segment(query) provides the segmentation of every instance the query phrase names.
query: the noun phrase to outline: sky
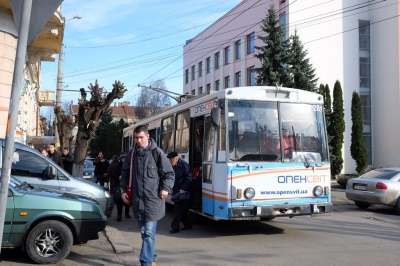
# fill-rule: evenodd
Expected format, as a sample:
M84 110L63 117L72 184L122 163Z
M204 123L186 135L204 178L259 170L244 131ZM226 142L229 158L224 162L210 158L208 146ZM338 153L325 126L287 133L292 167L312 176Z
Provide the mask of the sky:
M202 0L198 1L180 0L84 0L63 0L61 11L66 20L64 36L62 103L73 100L76 105L80 96L79 88L84 88L89 91L88 86L98 80L99 85L107 92L111 92L113 83L117 80L123 82L127 91L122 99L113 101L128 101L131 105L135 105L135 100L141 90L138 84L149 86L152 81L163 79L168 90L178 93L183 93L183 48L186 41L194 37L241 2L243 0ZM54 62L42 62L42 71L41 90L56 90L58 67L58 54ZM81 16L81 19L73 19L74 16Z

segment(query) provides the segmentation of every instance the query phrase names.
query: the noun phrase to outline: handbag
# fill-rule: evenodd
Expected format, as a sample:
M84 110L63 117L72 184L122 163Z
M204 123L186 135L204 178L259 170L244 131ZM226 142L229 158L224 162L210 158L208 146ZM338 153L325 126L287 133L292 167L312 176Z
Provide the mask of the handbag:
M189 192L183 193L182 193L179 192L175 194L171 197L171 201L176 202L184 200L188 200L190 197L190 196Z
M130 164L130 176L129 183L130 184L126 185L126 191L129 201L129 202L125 204L130 207L132 206L132 188L133 170L133 164L134 150L133 148L132 152Z
M113 192L113 199L115 203L121 202L122 200L121 193L121 189L120 191L119 187L116 187Z

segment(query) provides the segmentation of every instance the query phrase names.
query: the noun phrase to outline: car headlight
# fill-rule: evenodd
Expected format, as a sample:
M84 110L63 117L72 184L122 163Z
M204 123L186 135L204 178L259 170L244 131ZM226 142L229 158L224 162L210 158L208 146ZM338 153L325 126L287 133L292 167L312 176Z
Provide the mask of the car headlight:
M109 192L110 191L106 190L104 192L106 198L110 198L111 197Z
M246 199L250 199L254 198L255 194L255 190L253 188L249 187L250 188L246 188L244 192L244 196Z
M322 187L320 186L316 186L315 188L314 186L313 194L317 197L321 196L322 195L324 191Z

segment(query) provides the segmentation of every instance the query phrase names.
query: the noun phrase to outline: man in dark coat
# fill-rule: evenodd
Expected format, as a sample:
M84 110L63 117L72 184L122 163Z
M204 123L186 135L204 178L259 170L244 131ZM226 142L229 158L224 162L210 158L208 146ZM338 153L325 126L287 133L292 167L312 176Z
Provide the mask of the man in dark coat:
M73 163L74 158L72 154L69 152L68 148L65 147L63 150L62 159L63 164L64 168L68 173L72 175Z
M99 183L103 187L106 180L107 174L107 172L109 164L108 160L105 159L102 151L101 150L98 154L98 156L93 162L94 167L95 165L93 180L94 183Z
M50 143L48 146L48 157L52 160L57 164L63 168L63 164L62 159L60 153L55 150L55 145L54 143Z
M167 157L173 167L175 174L175 181L172 194L175 195L178 193L183 194L188 193L192 181L192 177L189 164L182 159L178 157L178 153L175 151L168 153ZM184 200L176 201L174 203L173 216L173 220L171 224L172 229L170 232L171 234L180 232L180 222L182 222L184 226L181 230L187 230L192 229L192 225L188 213L190 205L189 198Z
M165 214L165 199L171 191L174 184L174 172L171 165L163 152L149 136L148 131L146 126L142 125L135 128L134 133L136 143L133 148L126 156L121 172L121 180L120 182L121 196L124 202L128 204L132 204L133 213L138 222L140 228L142 241L142 246L139 258L142 266L146 265L155 265L157 255L154 250L157 223ZM130 200L126 191L126 187L129 183L130 177L132 177L131 187L133 196Z

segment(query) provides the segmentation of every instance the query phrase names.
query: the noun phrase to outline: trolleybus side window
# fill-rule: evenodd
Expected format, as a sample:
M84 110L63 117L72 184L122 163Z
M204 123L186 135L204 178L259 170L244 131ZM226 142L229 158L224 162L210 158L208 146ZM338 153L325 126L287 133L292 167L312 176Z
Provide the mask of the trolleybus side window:
M169 116L171 117L164 118L161 123L162 130L161 135L161 146L162 150L166 153L168 153L174 150L173 141L174 121L173 116Z
M226 162L226 127L225 116L224 99L221 99L219 103L221 110L220 121L220 125L218 128L218 137L217 156L217 161L220 162Z
M177 115L176 117L175 146L175 150L180 153L189 151L189 134L190 114L190 110L188 110L184 112Z

